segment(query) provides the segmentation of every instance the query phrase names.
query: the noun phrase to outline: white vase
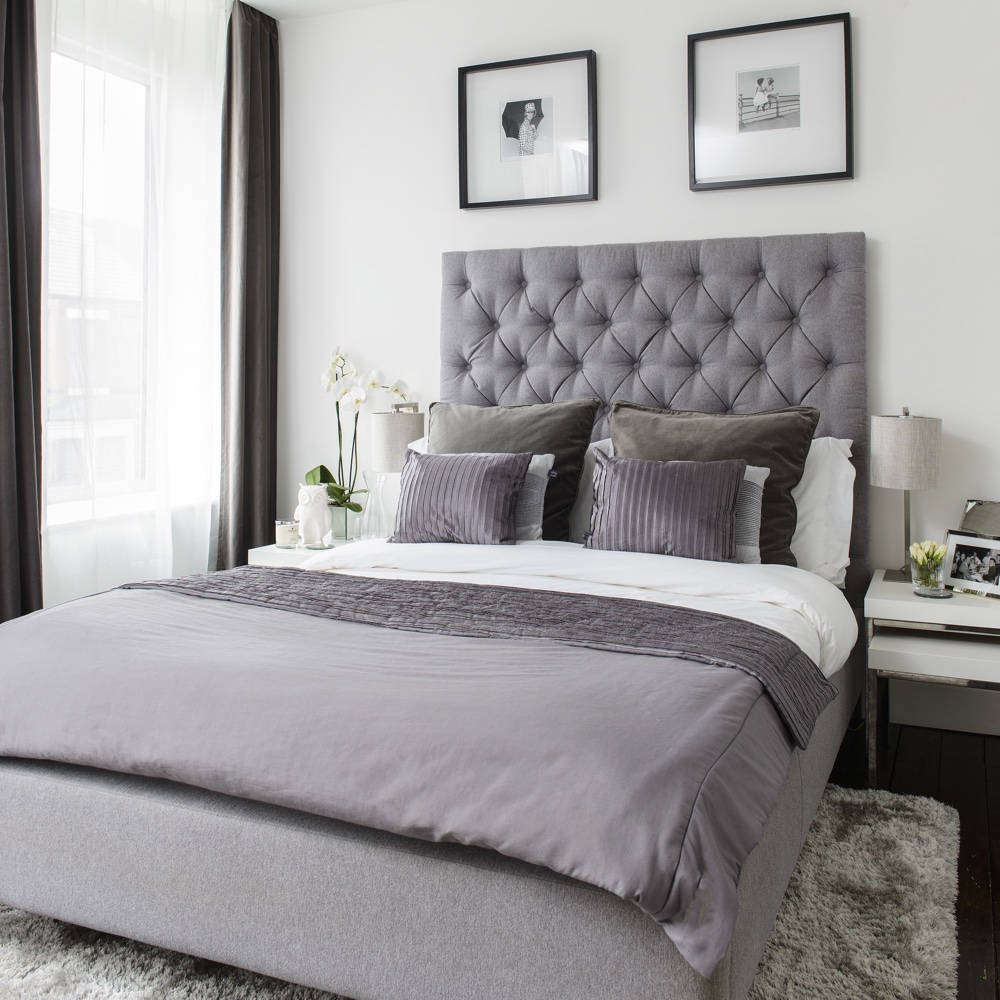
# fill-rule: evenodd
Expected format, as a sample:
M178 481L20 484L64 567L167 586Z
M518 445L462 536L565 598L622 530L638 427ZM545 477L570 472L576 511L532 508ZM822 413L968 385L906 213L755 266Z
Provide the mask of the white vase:
M312 548L325 548L324 540L331 527L331 518L326 485L309 485L299 484L298 503L293 516L299 523L299 537L302 545Z

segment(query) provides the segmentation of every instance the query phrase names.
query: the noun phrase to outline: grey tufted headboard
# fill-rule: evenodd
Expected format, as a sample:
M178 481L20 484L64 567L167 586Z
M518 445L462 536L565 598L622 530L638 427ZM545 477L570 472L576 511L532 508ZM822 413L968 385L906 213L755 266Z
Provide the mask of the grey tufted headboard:
M716 412L750 412L803 403L822 411L817 434L852 438L856 471L853 545L846 592L856 606L867 587L868 510L867 506L868 418L865 363L865 238L862 232L646 243L450 252L443 257L441 399L490 406L597 396L604 402L593 437L607 437L609 405L618 398L661 407Z

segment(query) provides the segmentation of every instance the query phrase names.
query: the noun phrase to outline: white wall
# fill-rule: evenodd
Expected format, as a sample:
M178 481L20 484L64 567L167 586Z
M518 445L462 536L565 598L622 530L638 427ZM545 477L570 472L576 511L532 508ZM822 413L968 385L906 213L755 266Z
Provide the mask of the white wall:
M319 371L338 342L361 364L410 381L424 407L436 397L440 252L455 249L861 230L869 235L870 406L874 412L895 412L901 405L944 420L943 485L936 492L913 495L913 538L938 537L957 522L966 497L1000 499L1000 452L996 434L1000 376L1000 329L993 300L1000 270L998 167L1000 160L1000 107L995 50L1000 31L1000 5L994 0L965 0L944 6L932 0L857 0L849 6L853 21L857 180L696 194L688 190L686 48L687 33L841 10L837 6L781 0L753 8L735 0L708 0L684 5L649 0L513 0L488 4L472 0L411 0L403 3L282 23L282 223L279 514L293 508L295 483L305 470L332 457L332 400L319 389ZM469 211L457 209L457 66L590 48L598 53L600 199L597 203ZM873 564L898 566L902 559L902 495L873 489Z

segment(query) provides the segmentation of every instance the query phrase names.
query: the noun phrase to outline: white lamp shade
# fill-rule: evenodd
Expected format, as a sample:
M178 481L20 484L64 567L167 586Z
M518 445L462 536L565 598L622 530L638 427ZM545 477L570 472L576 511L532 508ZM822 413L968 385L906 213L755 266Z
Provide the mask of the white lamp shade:
M401 472L407 446L411 442L424 436L424 413L418 413L398 412L376 412L371 414L371 454L370 469L377 472Z
M939 482L942 421L938 418L904 415L894 416L871 416L870 455L870 481L872 486L905 490L926 490L936 488Z

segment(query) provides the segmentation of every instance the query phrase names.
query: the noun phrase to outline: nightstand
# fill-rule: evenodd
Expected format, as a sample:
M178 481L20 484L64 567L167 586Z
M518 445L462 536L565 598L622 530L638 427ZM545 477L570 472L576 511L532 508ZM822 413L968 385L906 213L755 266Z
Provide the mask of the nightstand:
M1000 601L956 593L949 599L922 598L914 594L910 583L888 582L883 579L884 569L874 573L865 598L867 649L866 716L869 787L875 787L878 740L879 679L884 678L985 689L1000 690Z
M312 549L301 546L294 548L279 548L274 544L251 549L248 553L248 565L269 566L298 567L311 558L316 556L330 549ZM334 539L330 547L337 547L354 541L354 539Z

